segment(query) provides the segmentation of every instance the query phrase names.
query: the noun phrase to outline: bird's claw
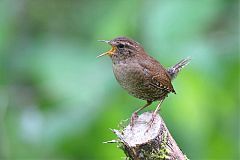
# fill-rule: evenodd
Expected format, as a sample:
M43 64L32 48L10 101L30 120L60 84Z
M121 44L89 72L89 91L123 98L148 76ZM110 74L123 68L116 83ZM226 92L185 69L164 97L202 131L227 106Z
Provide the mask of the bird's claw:
M154 112L152 114L152 118L150 120L147 125L148 125L148 129L145 131L148 132L153 125L157 114Z
M131 120L130 122L131 130L134 125L135 120L138 118L137 112L134 112L131 117Z

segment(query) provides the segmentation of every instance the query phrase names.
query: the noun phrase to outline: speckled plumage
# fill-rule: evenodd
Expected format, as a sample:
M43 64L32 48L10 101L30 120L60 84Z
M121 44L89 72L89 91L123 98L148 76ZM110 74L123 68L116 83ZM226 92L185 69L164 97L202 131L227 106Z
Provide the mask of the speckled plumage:
M156 109L153 114L152 123L154 120L154 118L159 110L162 102L167 95L172 92L175 93L174 89L171 82L177 75L180 70L189 63L190 59L188 58L181 61L172 67L166 69L156 60L147 54L139 43L135 41L125 37L118 37L110 41L102 40L112 46L111 50L98 56L109 55L112 60L112 66L114 74L119 84L133 96L147 101L147 104L135 111L132 116L131 121L131 125L133 126L134 119L137 117L137 113L143 109L148 106L154 101L160 101Z
M113 54L111 57L113 64L113 71L116 78L119 83L122 87L128 91L128 93L140 99L150 101L154 101L163 99L167 94L171 92L175 92L171 83L171 78L166 69L157 61L148 55L144 50L140 44L124 37L120 37L113 40L112 39L112 43L117 43L114 45L124 44L125 49L120 50L116 50L116 54ZM136 48L132 50L128 48Z

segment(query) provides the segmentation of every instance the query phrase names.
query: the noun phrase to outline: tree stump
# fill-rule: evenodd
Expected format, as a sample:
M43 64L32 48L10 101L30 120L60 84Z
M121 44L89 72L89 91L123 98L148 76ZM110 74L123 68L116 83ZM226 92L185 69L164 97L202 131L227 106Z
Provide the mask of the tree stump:
M149 127L149 123L152 117L152 113L146 112L138 116L136 120L134 125L132 128L129 124L121 130L112 130L117 135L118 139L117 141L108 141L111 142L118 142L121 149L123 150L127 157L126 159L137 160L186 160L187 158L182 152L179 148L175 141L172 137L165 124L162 118L158 114L155 120L150 129Z

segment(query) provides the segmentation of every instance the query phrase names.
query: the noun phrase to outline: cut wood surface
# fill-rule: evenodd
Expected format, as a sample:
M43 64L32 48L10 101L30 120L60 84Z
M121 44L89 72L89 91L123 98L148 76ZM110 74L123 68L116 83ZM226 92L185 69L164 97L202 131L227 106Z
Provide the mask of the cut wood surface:
M127 157L126 159L137 160L162 160L160 159L169 160L186 160L187 158L180 149L168 130L162 118L158 114L156 117L151 127L149 129L149 123L152 117L152 113L148 112L145 112L138 117L134 123L134 126L127 125L126 127L121 130L112 130L117 136L119 145L123 150Z

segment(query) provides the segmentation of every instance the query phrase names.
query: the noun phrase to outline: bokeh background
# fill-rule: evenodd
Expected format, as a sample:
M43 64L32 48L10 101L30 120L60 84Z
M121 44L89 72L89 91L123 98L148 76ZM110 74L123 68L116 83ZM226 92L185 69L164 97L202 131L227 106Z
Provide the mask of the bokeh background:
M111 48L106 45L96 41L100 39L111 39L121 35L128 36L140 42L148 53L160 61L164 66L168 67L188 56L192 56L192 62L179 75L173 83L178 95L171 94L162 105L161 114L173 136L189 159L208 160L222 159L231 160L239 158L239 58L238 39L239 33L238 2L231 0L204 0L200 1L156 0L124 0L120 1L110 0L40 0L0 0L0 6L0 159L5 160L73 159L90 160L117 160L124 157L124 153L113 144L103 144L102 142L116 138L108 128L117 128L120 121L129 118L132 112L145 103L145 102L128 95L117 83L112 72L110 59L106 57L95 59L97 55ZM152 110L156 107L155 103L146 110Z

